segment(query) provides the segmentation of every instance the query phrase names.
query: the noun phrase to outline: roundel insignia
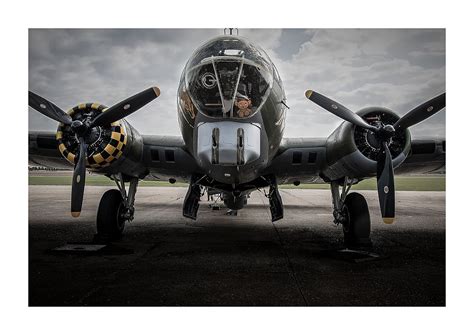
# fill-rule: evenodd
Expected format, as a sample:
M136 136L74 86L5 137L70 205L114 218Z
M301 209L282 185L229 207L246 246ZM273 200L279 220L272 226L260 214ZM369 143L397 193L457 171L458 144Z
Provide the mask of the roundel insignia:
M103 142L89 152L86 162L86 166L91 169L100 169L109 166L121 157L126 147L127 137L126 128L118 121L111 124L109 128L104 131L99 131L104 135ZM74 165L76 161L76 154L70 151L70 146L74 144L74 141L70 141L73 135L70 130L70 126L60 124L56 134L56 139L58 142L58 148L64 158ZM84 113L93 113L98 114L106 110L106 106L96 103L88 103L86 104L81 104L69 110L68 113L73 119L79 115L79 117ZM71 150L76 152L76 147Z
M385 193L387 194L389 191L389 187L388 186L384 186L384 190L383 188L384 192Z

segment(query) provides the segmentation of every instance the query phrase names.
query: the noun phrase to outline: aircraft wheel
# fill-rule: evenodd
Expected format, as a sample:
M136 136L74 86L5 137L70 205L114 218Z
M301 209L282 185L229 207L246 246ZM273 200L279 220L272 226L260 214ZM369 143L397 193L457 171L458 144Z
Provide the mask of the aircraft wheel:
M120 237L124 229L126 219L123 217L126 210L125 206L123 205L122 196L119 190L112 189L105 192L102 197L99 206L97 216L97 232L99 237L107 239L116 239Z
M353 192L348 194L345 200L343 209L346 219L343 224L344 240L344 244L347 246L367 246L371 245L370 234L371 229L370 216L366 199L361 194Z

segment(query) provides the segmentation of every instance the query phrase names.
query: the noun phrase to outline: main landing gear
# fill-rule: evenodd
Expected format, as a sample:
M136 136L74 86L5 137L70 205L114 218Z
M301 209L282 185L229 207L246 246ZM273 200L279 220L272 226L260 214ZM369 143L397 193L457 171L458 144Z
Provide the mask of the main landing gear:
M354 181L346 177L342 186L341 194L339 191L340 186L338 182L331 182L331 189L334 211L333 209L334 223L337 225L342 224L344 235L344 245L349 246L364 247L371 246L370 233L371 229L370 225L370 216L367 203L364 197L360 194L355 192L348 194L349 191Z
M112 175L111 177L116 183L118 187L118 190L114 189L106 191L102 197L99 205L96 224L97 224L97 239L108 241L115 240L121 237L124 228L127 221L131 222L134 217L134 201L139 179L134 177L130 179L128 193L127 193L123 176L121 173L117 175Z

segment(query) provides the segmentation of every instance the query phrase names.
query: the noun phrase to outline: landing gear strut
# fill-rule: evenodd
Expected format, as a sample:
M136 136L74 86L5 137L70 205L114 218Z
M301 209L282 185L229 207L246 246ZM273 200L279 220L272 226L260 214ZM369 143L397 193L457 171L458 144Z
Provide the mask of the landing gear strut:
M370 233L370 216L367 203L364 197L360 194L355 192L348 194L349 191L354 181L346 177L340 194L339 191L339 182L331 182L331 190L333 202L333 209L334 223L337 225L342 224L344 235L344 244L347 246L371 246Z
M130 222L134 219L134 201L139 179L137 178L131 178L130 180L128 194L126 190L122 173L121 174L111 176L118 186L118 190L115 189L106 191L101 199L98 210L97 217L97 237L102 240L114 240L120 238L124 229L126 220Z

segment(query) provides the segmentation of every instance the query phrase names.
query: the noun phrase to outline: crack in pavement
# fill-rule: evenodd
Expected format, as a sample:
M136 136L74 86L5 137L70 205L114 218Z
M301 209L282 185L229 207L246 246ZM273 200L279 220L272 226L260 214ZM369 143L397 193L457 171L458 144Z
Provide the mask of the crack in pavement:
M285 248L283 240L275 224L271 220L271 218L267 210L265 212L272 225L275 232L278 238L279 243L286 258L289 271L288 272L292 277L299 292L304 302L305 306L309 306L306 298L304 294L303 293L301 286L295 272L289 256ZM264 201L261 194L259 194L262 201L263 204L265 202Z

